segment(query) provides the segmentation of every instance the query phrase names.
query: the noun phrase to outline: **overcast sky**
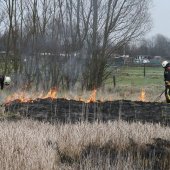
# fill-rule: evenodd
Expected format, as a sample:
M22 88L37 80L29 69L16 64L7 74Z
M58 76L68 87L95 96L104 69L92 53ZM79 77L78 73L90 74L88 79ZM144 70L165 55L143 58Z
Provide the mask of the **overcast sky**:
M145 36L148 37L153 36L159 33L169 38L170 38L170 0L153 0L153 6L151 10L151 13L153 21L153 27L151 31Z

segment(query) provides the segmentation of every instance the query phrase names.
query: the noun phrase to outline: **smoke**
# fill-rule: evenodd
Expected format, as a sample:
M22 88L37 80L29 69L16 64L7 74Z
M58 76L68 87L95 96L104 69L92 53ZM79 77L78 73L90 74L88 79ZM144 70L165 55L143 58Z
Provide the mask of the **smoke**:
M63 75L66 80L67 82L68 80L68 86L69 90L73 90L76 84L76 83L81 81L83 70L84 72L85 59L86 58L84 58L82 53L75 53L68 55L68 58L66 62L64 63L63 68Z

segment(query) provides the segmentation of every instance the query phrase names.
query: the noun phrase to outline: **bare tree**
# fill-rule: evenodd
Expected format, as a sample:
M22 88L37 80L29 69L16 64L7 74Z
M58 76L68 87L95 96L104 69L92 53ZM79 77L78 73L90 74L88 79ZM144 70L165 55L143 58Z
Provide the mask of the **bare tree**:
M76 81L81 81L83 88L90 89L100 87L105 79L109 76L110 72L108 68L108 59L114 54L116 50L123 46L133 39L139 38L141 36L148 30L150 21L149 13L148 12L149 4L148 0L26 0L2 0L0 3L0 8L3 12L0 18L3 23L4 27L0 27L2 36L6 43L4 44L6 48L6 56L4 59L4 72L8 72L9 68L18 76L21 75L28 85L33 82L37 89L41 86L46 89L52 86L60 86L70 88L75 85ZM11 59L13 59L12 69L8 64ZM10 56L11 52L15 56Z
M86 84L86 88L90 89L100 87L103 81L108 77L109 73L107 68L108 66L107 60L115 51L115 50L119 48L131 40L137 38L145 33L149 28L150 19L148 11L149 4L147 0L105 0L107 1L99 0L93 0L93 19L91 24L93 31L90 33L93 38L92 40L88 40L89 45L92 50L90 53L91 57L88 62L87 69L83 78L87 80Z

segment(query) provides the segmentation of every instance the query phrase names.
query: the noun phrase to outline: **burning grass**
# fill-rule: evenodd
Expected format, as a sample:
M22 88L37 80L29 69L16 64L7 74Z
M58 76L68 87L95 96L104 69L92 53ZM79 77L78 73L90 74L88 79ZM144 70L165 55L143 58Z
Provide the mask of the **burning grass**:
M168 149L170 148L170 127L163 127L158 124L153 125L153 124L129 123L121 121L102 123L96 122L92 124L88 123L66 124L65 125L59 124L52 125L48 123L39 122L28 120L23 120L16 122L8 122L6 121L0 122L0 167L5 170L14 169L23 169L27 170L40 169L44 170L65 169L119 169L125 169L129 170L136 169L140 170L149 169L170 169L168 161L170 157Z
M29 102L38 98L44 99L47 98L55 99L58 98L64 98L68 100L73 99L73 100L82 101L86 103L98 101L107 101L122 100L143 101L150 102L154 102L156 98L161 94L162 89L160 89L156 86L151 88L149 87L140 88L127 86L119 86L115 88L99 89L95 89L91 91L80 91L76 90L70 91L65 92L55 87L50 89L48 92L40 91L37 92L33 91L21 91L19 90L16 92L11 93L7 95L3 95L3 102L6 103L10 102L14 100L17 100L21 102ZM164 95L162 95L162 97L158 99L161 102L165 100Z

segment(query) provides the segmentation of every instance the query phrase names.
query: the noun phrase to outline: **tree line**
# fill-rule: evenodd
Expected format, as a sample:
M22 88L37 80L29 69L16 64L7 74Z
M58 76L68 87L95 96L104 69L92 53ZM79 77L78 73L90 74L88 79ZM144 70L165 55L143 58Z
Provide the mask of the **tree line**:
M138 55L158 56L160 56L168 60L170 59L170 39L167 37L163 35L159 34L156 35L148 39L141 39L139 43L138 44L136 43L127 44L125 47L126 47L126 53L130 55L132 57L136 57ZM121 48L119 52L122 54L124 49Z
M69 89L73 87L78 81L83 89L91 89L100 87L104 81L108 77L110 73L108 60L116 51L129 42L141 38L151 27L151 21L149 12L150 2L147 0L0 0L0 52L5 51L1 57L1 70L2 74L11 74L16 85L24 84L28 88L33 84L38 89L40 88L47 89L53 86L62 87Z

